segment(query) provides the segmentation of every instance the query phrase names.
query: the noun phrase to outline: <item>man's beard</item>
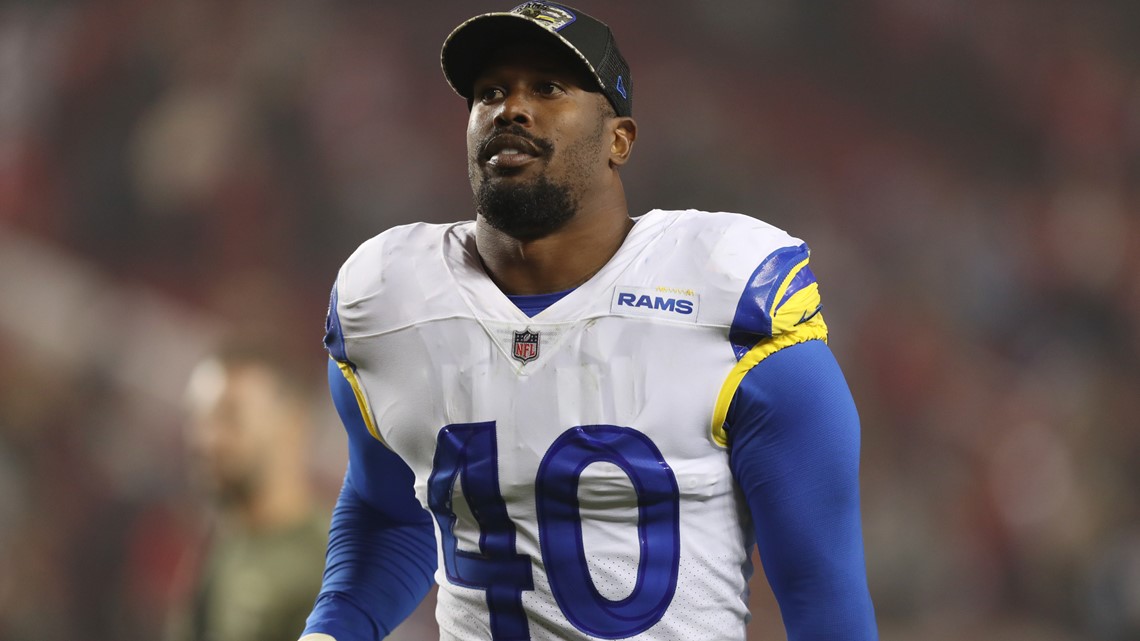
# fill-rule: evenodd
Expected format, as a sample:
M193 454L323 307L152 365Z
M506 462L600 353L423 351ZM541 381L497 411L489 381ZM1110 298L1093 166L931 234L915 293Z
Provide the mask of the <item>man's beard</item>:
M519 240L532 240L544 237L556 231L568 222L577 212L578 202L567 186L554 184L544 175L533 181L521 184L504 181L484 180L475 191L474 196L476 210L491 227Z

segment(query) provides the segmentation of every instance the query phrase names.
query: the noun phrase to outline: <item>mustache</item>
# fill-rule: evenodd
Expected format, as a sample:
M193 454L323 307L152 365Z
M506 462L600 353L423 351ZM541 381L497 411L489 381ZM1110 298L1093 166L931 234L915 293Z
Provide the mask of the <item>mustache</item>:
M519 137L528 141L544 156L548 156L552 154L554 150L554 145L549 140L535 136L516 123L512 124L502 129L496 130L479 141L477 148L477 157L484 158L488 147L498 137L504 135L510 135Z

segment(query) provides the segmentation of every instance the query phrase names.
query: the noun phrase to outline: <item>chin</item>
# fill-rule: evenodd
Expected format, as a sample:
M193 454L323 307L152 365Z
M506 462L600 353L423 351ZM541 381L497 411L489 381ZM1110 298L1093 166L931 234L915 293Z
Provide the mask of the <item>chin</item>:
M577 202L567 186L553 183L544 174L530 179L507 177L497 180L486 179L473 190L476 210L489 226L520 240L532 240L546 236L558 230L576 214Z

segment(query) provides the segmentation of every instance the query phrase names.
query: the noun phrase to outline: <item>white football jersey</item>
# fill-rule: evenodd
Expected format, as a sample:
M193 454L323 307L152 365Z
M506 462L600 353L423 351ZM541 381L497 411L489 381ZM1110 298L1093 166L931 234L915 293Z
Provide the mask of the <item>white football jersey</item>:
M477 255L473 222L444 225L417 224L393 228L364 243L338 273L335 309L343 333L346 367L370 431L411 466L417 499L434 515L439 555L437 617L443 639L562 639L744 640L752 531L747 507L732 478L722 425L729 401L746 369L783 344L826 336L803 243L751 217L722 213L654 211L640 217L615 256L590 280L530 319L489 280Z

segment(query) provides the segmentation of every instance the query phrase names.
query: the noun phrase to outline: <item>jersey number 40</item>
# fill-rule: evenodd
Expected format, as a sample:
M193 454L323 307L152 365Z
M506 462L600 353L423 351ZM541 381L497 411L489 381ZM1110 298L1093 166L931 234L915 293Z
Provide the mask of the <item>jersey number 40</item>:
M560 434L543 457L535 481L537 517L542 556L553 595L567 620L581 631L599 638L618 639L642 633L662 618L676 590L680 553L678 485L674 474L653 442L645 435L631 428L608 425L577 426ZM429 505L439 525L446 575L453 584L485 590L494 641L514 641L530 639L521 593L534 589L531 558L516 552L515 531L500 490L495 422L452 424L440 430L428 490ZM640 555L636 583L628 597L612 601L598 592L589 574L578 505L578 486L582 471L595 462L607 462L620 467L629 478L637 496ZM480 530L478 554L458 549L453 530L456 520L452 499L457 481Z

